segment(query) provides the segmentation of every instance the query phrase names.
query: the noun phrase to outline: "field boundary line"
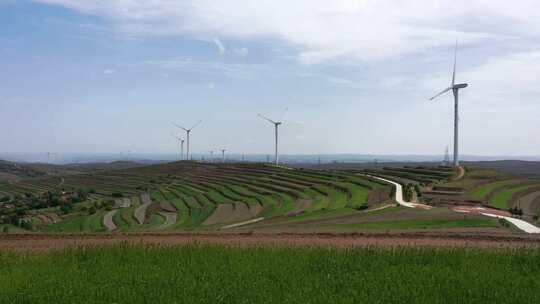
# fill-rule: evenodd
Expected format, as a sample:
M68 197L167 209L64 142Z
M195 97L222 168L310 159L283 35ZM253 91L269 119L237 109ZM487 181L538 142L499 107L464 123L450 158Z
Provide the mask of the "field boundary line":
M220 228L222 229L226 229L238 227L254 223L261 221L265 219L264 217L259 217L261 218L257 218L250 220L233 224L227 225Z

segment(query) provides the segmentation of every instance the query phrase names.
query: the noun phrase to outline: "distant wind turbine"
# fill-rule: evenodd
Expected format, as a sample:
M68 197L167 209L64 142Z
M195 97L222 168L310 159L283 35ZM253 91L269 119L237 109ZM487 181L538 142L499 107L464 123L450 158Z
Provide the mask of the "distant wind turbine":
M274 125L275 129L275 165L278 166L279 164L278 144L278 127L283 123L281 122L272 120L260 114L257 115L260 117L266 120Z
M459 143L459 126L458 128L459 120L459 101L458 103L459 90L467 87L468 85L467 83L463 83L457 84L455 82L456 71L457 53L457 48L458 46L456 41L453 72L451 84L450 86L431 98L429 99L432 100L445 93L452 90L454 97L454 148L453 163L454 167L459 167L459 151L458 147Z
M179 141L180 147L180 160L183 160L184 156L184 144L185 140L182 138L178 137L174 135L170 135L172 136Z
M221 149L222 155L222 163L225 163L225 155L226 149Z
M187 150L186 157L187 155L187 160L191 160L190 147L190 134L192 130L202 122L202 120L200 120L195 124L191 127L192 128L187 129L181 126L174 123L172 124L175 125L177 127L186 131L187 143Z

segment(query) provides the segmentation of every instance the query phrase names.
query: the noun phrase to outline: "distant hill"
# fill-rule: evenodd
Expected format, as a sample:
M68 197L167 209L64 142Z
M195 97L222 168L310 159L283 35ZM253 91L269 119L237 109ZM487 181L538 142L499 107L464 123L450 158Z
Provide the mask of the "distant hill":
M119 161L107 163L95 163L77 164L57 165L41 163L22 163L0 160L0 182L12 181L16 181L27 178L32 178L46 176L62 176L100 171L115 170L119 170L146 166L146 164L128 161Z
M37 170L29 166L19 164L7 161L0 160L0 181L13 181L18 180L22 178L37 177L45 175L44 171Z
M540 161L505 160L501 160L499 161L468 161L462 162L463 166L486 168L495 169L502 172L525 177L540 177ZM385 162L377 163L370 162L372 163L334 163L312 164L295 164L294 167L310 169L333 169L337 170L354 169L364 169L388 166L392 167L407 166L438 166L441 162Z

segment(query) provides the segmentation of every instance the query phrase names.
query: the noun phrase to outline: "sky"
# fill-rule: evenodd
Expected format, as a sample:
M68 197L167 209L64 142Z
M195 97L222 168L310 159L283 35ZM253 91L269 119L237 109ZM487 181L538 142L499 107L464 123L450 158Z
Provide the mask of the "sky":
M179 147L171 134L185 136L173 123L188 127L202 120L192 133L191 147L194 154L225 148L232 153L273 153L273 126L259 117L258 113L284 122L280 129L280 152L290 154L320 154L343 153L376 154L442 154L453 141L453 97L448 93L431 102L429 98L450 85L455 43L459 43L456 81L469 83L469 87L460 91L460 152L471 155L540 155L540 2L533 0L500 1L496 0L441 0L437 1L363 0L222 1L124 0L0 0L0 152L115 153L125 151L144 153L171 153Z

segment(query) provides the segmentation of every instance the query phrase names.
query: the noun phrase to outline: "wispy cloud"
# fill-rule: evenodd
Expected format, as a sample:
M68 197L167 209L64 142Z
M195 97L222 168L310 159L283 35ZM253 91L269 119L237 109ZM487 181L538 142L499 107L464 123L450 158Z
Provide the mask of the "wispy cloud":
M192 1L145 1L141 0L119 1L72 0L35 0L44 3L61 5L89 14L102 16L111 20L118 30L129 35L141 36L150 35L187 35L241 39L272 38L295 47L298 51L297 57L302 63L313 64L340 58L351 58L361 61L379 60L422 52L437 47L449 47L457 35L464 44L507 37L538 37L540 33L540 3L535 0L516 1L510 6L506 0L443 0L426 2L422 0L404 1L397 0L363 1L342 0L332 1L323 0L275 1L243 1L239 0L221 1L204 0ZM222 54L225 49L218 39L214 40Z
M224 55L226 53L226 49L223 43L218 38L214 38L213 41L214 43L217 47L220 55Z

